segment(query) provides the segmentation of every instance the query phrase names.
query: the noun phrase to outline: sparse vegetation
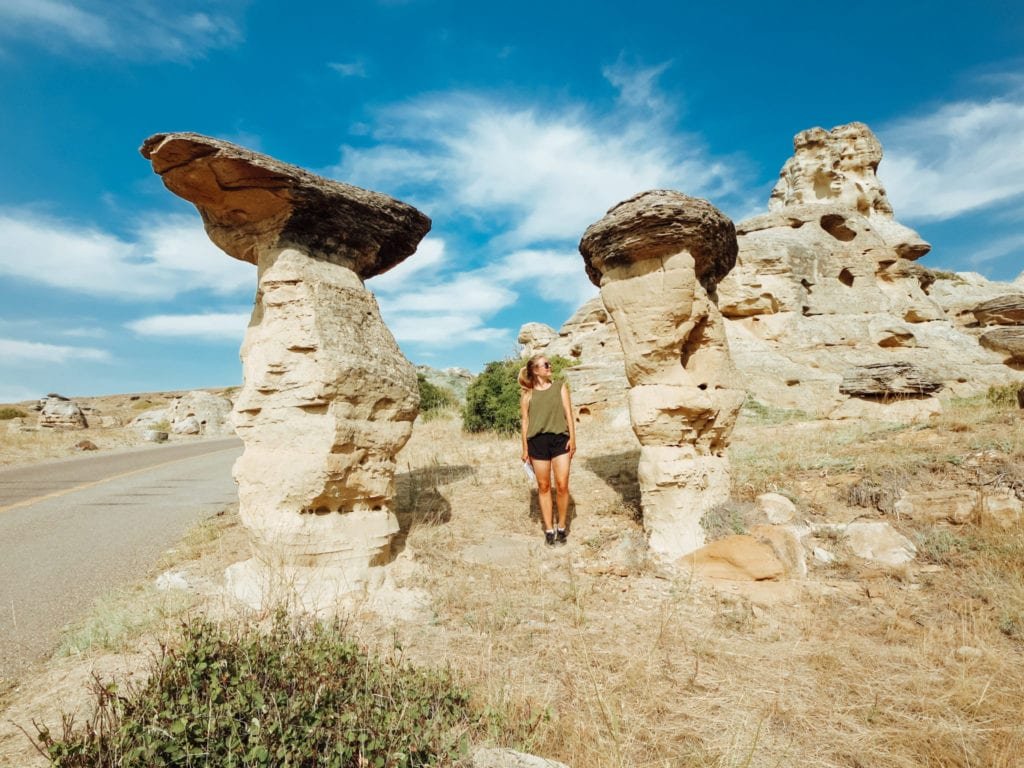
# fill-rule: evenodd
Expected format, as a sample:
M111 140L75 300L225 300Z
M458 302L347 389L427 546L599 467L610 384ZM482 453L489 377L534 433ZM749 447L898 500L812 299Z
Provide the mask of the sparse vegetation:
M417 373L420 399L420 414L425 418L431 418L442 412L454 410L458 403L455 393L448 388L438 386L429 381L423 373Z
M517 382L518 372L525 363L525 359L516 358L488 363L482 373L477 376L467 390L467 398L463 413L463 424L466 431L475 433L489 431L504 435L514 434L520 429L520 388ZM564 370L577 362L558 356L549 356L555 381L561 380Z
M748 528L746 516L752 506L748 503L728 502L713 507L706 512L699 522L705 532L708 542L730 535L747 533Z
M753 422L763 424L781 424L791 422L812 420L813 416L799 409L786 409L774 407L763 403L748 394L741 411L741 415Z
M267 631L245 624L218 624L198 617L183 623L180 638L165 646L146 683L121 689L114 683L95 682L94 713L77 729L71 716L64 716L62 733L55 736L43 725L38 732L39 748L53 764L70 768L90 766L307 765L347 767L450 765L467 750L467 735L482 727L482 717L473 711L468 694L455 684L448 672L418 670L398 659L372 659L348 638L344 622L291 621L281 612Z
M1024 388L1024 383L1018 383L999 386L990 386L986 394L986 400L993 406L1004 408L1015 408L1019 407L1018 393Z
M15 407L3 406L5 407L0 407L0 421L26 417L27 413Z

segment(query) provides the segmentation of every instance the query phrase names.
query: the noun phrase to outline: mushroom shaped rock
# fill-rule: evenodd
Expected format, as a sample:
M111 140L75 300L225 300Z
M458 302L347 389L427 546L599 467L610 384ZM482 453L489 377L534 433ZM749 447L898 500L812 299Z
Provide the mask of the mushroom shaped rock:
M211 240L232 257L257 265L260 253L272 248L292 247L312 257L345 266L364 279L385 272L412 254L431 226L430 219L415 208L382 194L320 177L305 170L222 140L193 133L169 133L153 135L142 144L140 153L150 161L168 189L197 206Z
M618 205L585 231L579 247L591 280L600 287L602 300L614 322L623 350L629 393L630 420L641 447L638 471L645 522L651 549L671 559L698 549L705 539L699 522L705 511L729 498L728 443L745 392L737 387L738 376L731 359L722 318L714 300L716 284L734 264L737 251L735 230L731 221L709 203L673 191L659 190L640 194Z
M310 611L330 610L341 596L380 581L398 525L393 509L395 456L408 440L418 409L418 386L414 367L401 353L363 279L390 269L413 252L431 223L414 208L386 196L325 179L229 143L194 134L156 134L141 149L170 190L197 205L211 239L231 256L258 264L258 285L253 313L241 350L244 381L233 406L232 421L246 448L233 469L239 488L240 516L249 533L253 558L228 568L227 581L234 594L255 607L281 602Z

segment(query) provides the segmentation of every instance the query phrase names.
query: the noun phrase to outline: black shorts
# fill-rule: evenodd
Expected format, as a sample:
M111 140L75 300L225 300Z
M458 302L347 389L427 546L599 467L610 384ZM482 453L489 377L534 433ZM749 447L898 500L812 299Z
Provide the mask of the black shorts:
M528 439L527 443L529 457L536 460L549 461L558 456L568 453L569 435L542 432Z

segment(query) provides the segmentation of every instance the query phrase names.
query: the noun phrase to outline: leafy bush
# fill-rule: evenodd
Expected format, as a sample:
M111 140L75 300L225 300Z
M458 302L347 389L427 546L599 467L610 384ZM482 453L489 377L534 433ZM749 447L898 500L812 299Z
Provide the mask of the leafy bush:
M97 709L83 727L75 730L72 716L64 715L63 735L57 738L38 725L38 749L56 766L329 766L338 768L449 765L467 751L467 733L484 722L470 712L468 696L454 684L448 672L417 670L401 663L371 659L346 637L341 622L293 624L280 613L267 633L252 627L227 628L199 618L183 624L181 643L163 650L147 683L120 693L116 685L96 682Z
M446 387L440 387L427 380L423 373L417 373L420 399L420 413L426 417L448 408L454 408L458 402L455 393Z
M8 420L16 418L22 418L28 416L25 412L17 408L11 407L2 407L0 410L0 420Z
M526 361L520 357L487 363L484 371L475 378L467 390L466 403L463 409L463 428L469 432L493 431L502 434L515 434L520 428L520 388L517 381L519 371ZM557 382L562 380L562 375L566 368L573 366L577 362L558 356L547 356L552 368L553 379Z

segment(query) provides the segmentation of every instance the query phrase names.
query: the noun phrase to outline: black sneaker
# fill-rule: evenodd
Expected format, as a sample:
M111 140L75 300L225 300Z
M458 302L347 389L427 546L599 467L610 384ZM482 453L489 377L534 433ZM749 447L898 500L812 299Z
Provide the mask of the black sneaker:
M555 531L545 531L545 541L548 546L553 546L556 540L556 536Z
M567 533L566 529L558 528L555 537L555 543L561 545L565 545L567 542Z

